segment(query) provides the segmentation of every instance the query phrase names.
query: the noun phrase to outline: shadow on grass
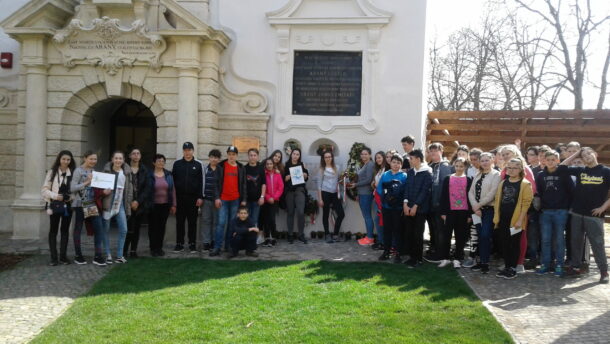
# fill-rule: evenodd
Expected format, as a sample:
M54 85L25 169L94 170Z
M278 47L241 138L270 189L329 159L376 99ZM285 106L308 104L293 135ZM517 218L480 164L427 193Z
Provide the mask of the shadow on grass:
M469 288L452 269L439 269L426 265L414 270L409 270L403 265L398 265L379 263L360 263L317 261L225 261L193 259L140 259L125 265L116 267L102 280L97 283L88 294L88 296L111 294L140 293L212 280L230 278L234 276L295 265L299 265L304 277L320 284L338 282L351 280L361 282L376 280L376 284L395 288L401 292L415 291L435 302L458 298L474 301L478 300Z
M318 283L326 283L339 282L347 280L364 281L375 279L379 279L376 284L395 288L399 291L406 292L416 290L419 294L427 297L434 302L443 301L455 298L465 298L469 301L478 301L478 299L467 285L453 269L439 269L434 265L425 264L415 269L408 269L404 264L362 263L339 263L324 261L315 261L302 268L306 271L306 277L314 279Z

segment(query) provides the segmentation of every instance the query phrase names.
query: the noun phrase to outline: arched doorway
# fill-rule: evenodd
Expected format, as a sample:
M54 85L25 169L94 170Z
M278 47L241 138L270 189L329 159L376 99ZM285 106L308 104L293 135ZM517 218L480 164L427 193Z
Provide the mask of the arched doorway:
M98 152L99 156L98 168L101 168L109 159L113 151L120 150L128 154L132 148L137 147L141 150L143 164L151 166L152 157L157 153L157 122L151 109L142 103L131 99L111 99L103 103L91 111L90 115L91 119L87 144L88 148Z

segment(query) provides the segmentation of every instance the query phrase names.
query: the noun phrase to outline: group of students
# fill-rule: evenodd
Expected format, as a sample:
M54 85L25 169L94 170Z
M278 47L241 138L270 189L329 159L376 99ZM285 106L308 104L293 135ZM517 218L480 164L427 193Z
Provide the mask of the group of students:
M489 152L460 146L450 161L444 159L442 143L431 143L425 152L415 148L415 139L408 135L401 140L405 155L392 150L373 154L367 146L361 150L361 165L356 178L342 186L356 190L367 234L357 243L383 251L380 260L404 261L408 267L415 268L424 260L444 266L465 267L488 274L492 252L501 253L506 266L496 276L511 279L528 268L537 268L538 274L553 273L557 276L578 276L587 270L589 243L601 273L600 282L608 283L607 265L604 247L603 214L610 206L610 169L598 163L596 151L575 142L552 149L547 146L527 147L527 162L517 145L503 145ZM99 265L126 262L126 257L137 258L139 228L147 216L151 256L162 256L166 222L170 213L176 215L176 252L185 251L185 234L189 251L209 250L209 256L219 256L223 248L232 258L243 248L252 257L258 245L275 246L276 217L280 203L287 213L288 242L308 243L304 233L307 184L292 185L290 167L300 166L306 183L310 174L302 162L300 148L292 149L286 162L282 163L283 154L278 149L260 163L258 149L249 149L247 164L237 162L238 150L234 145L227 148L226 159L221 161L221 152L215 148L209 152L207 165L194 158L194 145L187 141L183 146L183 157L174 162L171 172L165 168L165 156L155 154L152 171L142 165L140 149L132 149L127 163L123 152L115 151L103 171L116 174L114 189L101 190L91 187L92 173L97 163L97 154L86 152L82 165L77 167L70 151L61 151L45 179L41 193L47 202L51 226L49 234L51 265L69 264L66 254L71 216L75 213L74 235L75 263L86 264L80 245L83 224L94 237L95 255L92 263ZM325 242L338 242L342 222L345 216L340 188L346 177L336 166L332 150L321 153L317 185L317 202L322 211ZM116 256L112 259L108 233L113 217L119 230ZM424 257L424 230L427 222L430 234L429 249ZM55 241L59 230L61 234L59 257ZM464 251L467 243L471 244L469 257L465 259ZM328 218L334 218L334 229L330 231ZM451 250L451 238L455 236L455 249ZM296 216L297 235L293 235Z
M608 283L607 260L604 245L604 213L610 206L610 168L598 163L596 151L589 147L581 148L577 141L552 149L546 145L527 147L527 162L516 144L502 145L490 152L460 146L450 161L442 159L443 147L440 143L432 143L427 147L426 156L421 149L413 149L411 137L404 137L403 141L409 164L405 169L405 159L398 154L392 155L389 170L382 174L376 190L382 200L382 217L384 224L384 252L378 259L402 262L401 257L409 256L405 263L413 269L425 260L443 267L453 264L456 269L463 266L487 274L490 270L490 257L494 251L502 255L505 267L495 276L511 280L528 267L541 274L576 277L588 272L588 253L591 248L600 273L600 283ZM430 232L430 247L427 255L423 256L423 234L426 221ZM464 249L470 239L471 257L464 259ZM455 235L455 249L451 254L451 239Z

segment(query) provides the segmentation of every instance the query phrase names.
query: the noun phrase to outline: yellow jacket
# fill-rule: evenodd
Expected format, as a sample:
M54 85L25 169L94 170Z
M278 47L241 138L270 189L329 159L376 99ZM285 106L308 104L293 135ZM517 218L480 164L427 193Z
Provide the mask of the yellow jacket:
M533 199L533 193L532 186L530 182L524 178L521 182L520 190L517 203L513 214L511 220L511 227L515 225L522 213L527 214L528 209L529 209ZM500 202L502 194L503 185L505 181L504 179L499 185L496 194L494 202L494 219L493 217L494 228L497 228L500 220ZM527 218L525 218L521 226L522 229L527 229Z

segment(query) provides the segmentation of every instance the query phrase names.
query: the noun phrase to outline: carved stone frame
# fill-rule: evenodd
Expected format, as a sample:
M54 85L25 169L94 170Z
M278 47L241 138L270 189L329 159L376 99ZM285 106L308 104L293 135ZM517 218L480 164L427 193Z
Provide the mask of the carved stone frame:
M378 129L378 120L375 108L376 97L375 90L379 54L378 45L382 29L390 20L391 14L375 7L367 0L351 0L364 15L359 16L303 17L298 16L298 10L308 0L291 0L287 5L276 11L267 13L268 22L275 28L277 37L277 49L278 77L276 105L277 115L275 122L276 129L283 133L295 128L312 128L324 134L329 134L340 128L358 128L367 133L375 133ZM292 111L292 84L294 61L294 52L301 50L342 51L363 52L361 115L352 117L344 116L313 116L303 115L293 116ZM346 1L328 0L328 4L335 1L340 4Z

